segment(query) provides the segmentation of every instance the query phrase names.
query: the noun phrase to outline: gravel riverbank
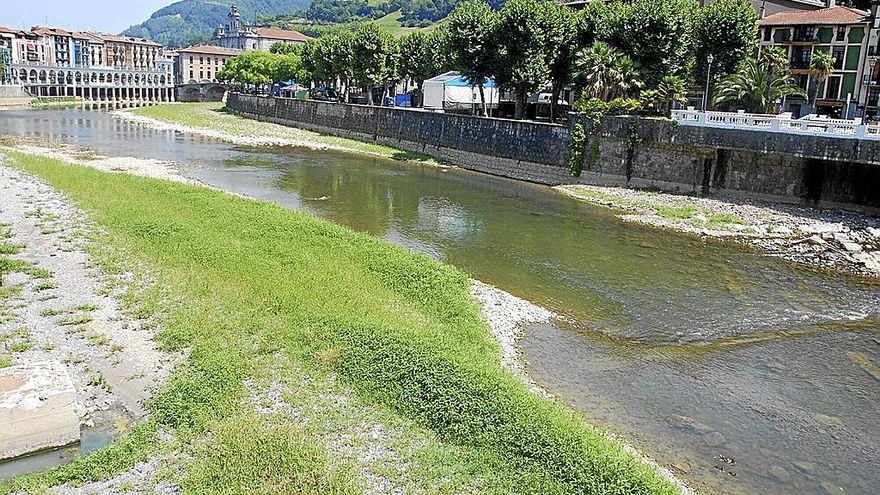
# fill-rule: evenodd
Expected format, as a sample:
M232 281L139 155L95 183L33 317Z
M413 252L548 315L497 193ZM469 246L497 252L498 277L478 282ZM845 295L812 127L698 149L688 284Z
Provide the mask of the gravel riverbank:
M568 185L554 188L562 193L590 203L623 210L619 216L625 220L707 237L728 239L768 254L820 269L845 272L867 277L880 277L880 218L843 210L821 209L733 198L704 198L621 188L580 185Z

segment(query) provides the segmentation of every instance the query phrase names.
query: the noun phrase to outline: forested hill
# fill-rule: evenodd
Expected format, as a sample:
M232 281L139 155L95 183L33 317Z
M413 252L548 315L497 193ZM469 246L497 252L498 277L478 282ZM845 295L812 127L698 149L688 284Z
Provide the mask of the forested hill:
M128 36L145 37L169 47L184 46L210 40L216 28L225 21L232 3L236 4L244 19L253 22L256 14L271 15L307 9L311 5L311 0L181 0L157 11L145 22L130 27L121 33Z

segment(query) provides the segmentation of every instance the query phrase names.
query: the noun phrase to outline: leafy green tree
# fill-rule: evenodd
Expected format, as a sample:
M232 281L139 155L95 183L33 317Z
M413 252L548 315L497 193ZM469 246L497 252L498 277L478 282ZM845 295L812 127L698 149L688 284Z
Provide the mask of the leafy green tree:
M304 69L301 57L293 52L286 54L273 54L274 60L272 66L273 72L270 77L274 83L291 80L302 83L310 80L310 73Z
M294 43L274 42L270 47L269 52L275 54L301 54L304 48L305 44L299 43Z
M415 31L404 36L400 39L399 66L399 71L402 78L412 82L417 86L416 93L421 96L421 88L425 80L442 73L448 64L443 50L438 48L443 44L443 31L439 30L427 31Z
M718 80L736 71L741 61L754 54L757 47L758 33L757 16L751 2L747 0L717 0L699 10L694 27L694 39L696 55L695 64L695 80L704 82L707 72L707 58L710 54L714 57L712 67L713 79Z
M563 87L572 81L574 63L581 35L580 28L580 22L584 15L578 16L569 8L560 4L552 3L546 6L545 17L547 39L545 44L548 51L549 77L552 86L551 95L550 117L553 122L557 117L558 101Z
M270 58L272 54L260 51L247 51L239 55L230 58L222 70L217 73L217 79L223 81L233 81L244 85L257 86L269 83L274 72L273 62Z
M638 92L642 85L636 65L630 57L605 42L596 42L590 47L579 52L575 63L578 82L582 85L584 93L587 98L596 98L607 101L617 98L626 98Z
M776 71L767 60L750 57L744 60L736 72L727 76L715 85L713 101L714 105L727 104L736 104L737 108L756 113L775 113L777 109L777 103L783 98L789 96L800 96L806 98L805 92L795 84L789 70Z
M813 107L815 108L817 102L819 91L819 86L834 74L834 65L837 60L827 52L815 50L812 56L810 66L810 73L816 82L813 99Z
M590 2L585 8L577 12L575 21L576 23L577 37L576 44L578 49L590 46L595 42L602 31L608 11L606 2Z
M489 5L484 2L476 0L468 0L455 8L449 16L443 28L445 32L445 50L450 59L450 65L464 76L474 85L478 87L481 101L482 115L486 117L487 111L484 90L484 85L493 72L494 32L497 16Z
M608 43L625 53L642 68L642 77L647 87L655 87L665 76L672 75L688 80L692 74L694 62L693 23L698 14L697 3L692 0L634 0L627 3L615 2L608 5L604 16L597 33L597 39Z
M394 78L396 70L394 59L398 48L394 36L384 31L376 23L365 23L356 27L353 33L351 49L351 71L353 78L361 87L369 92L372 101L372 87L377 84L385 84Z
M523 118L527 100L529 94L541 88L550 78L550 58L558 53L558 48L553 46L550 40L550 31L557 29L551 19L556 10L552 4L539 0L508 0L500 10L494 31L495 51L494 73L497 84L515 92L515 118L519 119Z

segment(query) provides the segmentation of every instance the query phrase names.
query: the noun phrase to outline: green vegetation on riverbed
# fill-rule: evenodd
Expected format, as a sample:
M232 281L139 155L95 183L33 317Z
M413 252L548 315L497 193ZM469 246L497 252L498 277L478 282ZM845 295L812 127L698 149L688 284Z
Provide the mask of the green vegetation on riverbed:
M225 104L218 102L208 103L186 103L161 105L131 109L129 113L172 124L181 125L203 130L223 133L235 138L242 138L246 140L268 140L282 144L315 148L328 148L349 151L402 160L429 161L433 159L429 155L410 152L380 145L320 134L306 130L257 121L239 116L226 110Z
M401 430L388 444L414 437L407 448L396 448L386 463L406 463L404 478L395 477L393 465L375 469L398 484L428 493L519 493L674 494L677 488L563 405L536 396L499 365L498 347L469 292L470 278L454 268L374 238L298 212L205 188L72 166L50 159L8 152L7 162L40 176L87 211L103 233L97 262L110 272L135 259L147 266L157 282L148 289L129 293L130 303L164 314L159 340L167 350L189 350L187 359L148 403L151 420L109 447L65 467L0 486L1 493L66 481L79 482L109 476L148 456L159 429L175 432L184 454L175 479L186 493L355 493L363 490L344 449L322 444L323 430L355 421L379 422L384 431ZM254 387L283 383L290 392L282 395L299 414L256 413L251 399ZM351 387L351 397L329 401L340 387ZM325 404L313 423L308 403ZM371 417L348 413L352 400L360 411L375 411Z
M694 227L728 230L733 226L744 226L747 222L735 214L729 213L717 213L689 204L686 198L674 204L666 204L651 200L652 193L643 192L643 199L634 199L620 196L610 192L604 192L579 186L559 186L556 188L576 198L596 204L621 208L627 210L648 210L664 219L687 224Z

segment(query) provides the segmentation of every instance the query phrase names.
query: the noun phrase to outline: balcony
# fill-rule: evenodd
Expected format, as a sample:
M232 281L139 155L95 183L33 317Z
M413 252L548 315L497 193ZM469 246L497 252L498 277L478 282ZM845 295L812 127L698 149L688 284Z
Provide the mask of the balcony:
M791 69L809 69L811 61L809 60L790 60L789 64Z

